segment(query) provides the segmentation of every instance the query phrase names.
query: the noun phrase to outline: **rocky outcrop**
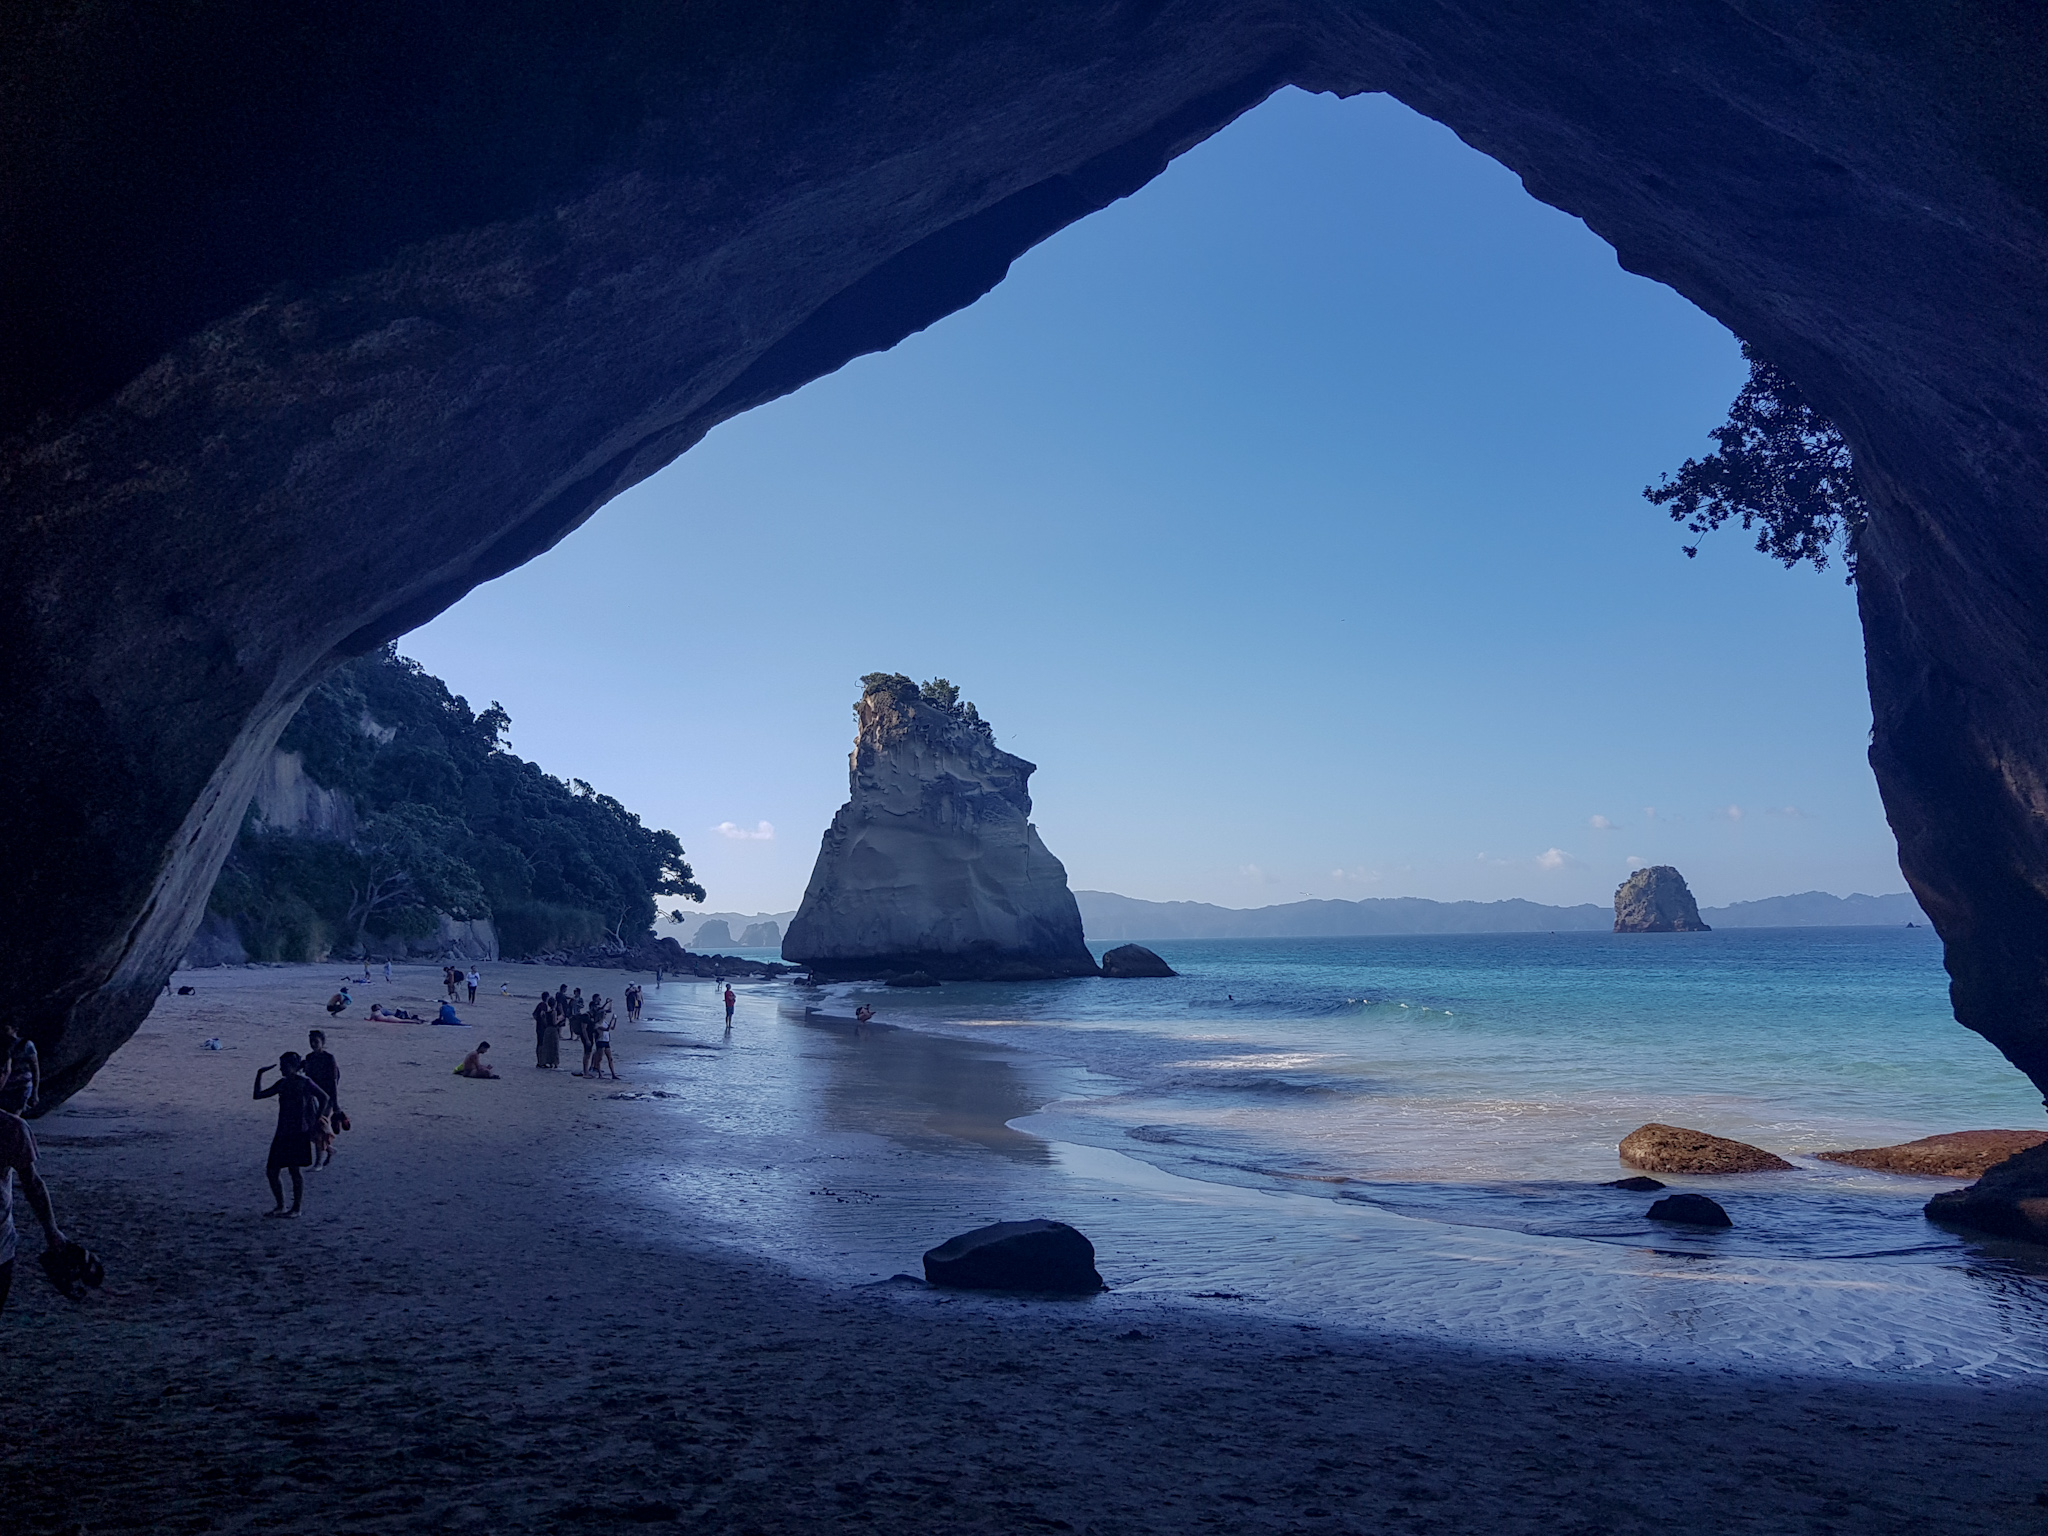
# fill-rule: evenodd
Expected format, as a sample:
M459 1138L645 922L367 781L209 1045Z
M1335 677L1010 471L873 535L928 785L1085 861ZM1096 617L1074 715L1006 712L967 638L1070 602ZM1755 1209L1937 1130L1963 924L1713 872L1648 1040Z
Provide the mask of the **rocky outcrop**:
M1882 1172L1938 1178L1981 1178L2003 1161L2048 1141L2048 1132L2009 1130L1983 1130L1937 1135L1886 1147L1818 1152L1815 1156L1828 1161Z
M1698 1175L1730 1174L1791 1169L1794 1165L1776 1155L1750 1145L1690 1129L1650 1122L1629 1133L1618 1146L1621 1163L1647 1172Z
M918 686L899 674L870 674L856 709L859 725L850 765L850 796L825 834L808 889L783 941L782 954L822 978L875 978L921 972L938 979L1031 979L1098 974L1063 867L1045 847L1031 823L1027 784L1035 765L996 747L989 725L947 685Z
M1137 944L1126 944L1106 951L1101 958L1101 972L1106 978L1154 978L1173 977L1178 974L1155 952Z
M1094 1294L1106 1288L1095 1266L1095 1251L1087 1238L1071 1225L1046 1219L992 1224L955 1237L923 1254L923 1265L928 1283L952 1288L1070 1294Z
M1995 1165L1973 1186L1935 1196L1924 1208L1927 1218L1938 1223L2031 1242L2048 1243L2048 1145L2040 1145Z
M1646 1214L1647 1220L1709 1228L1727 1228L1733 1225L1725 1209L1717 1202L1702 1194L1683 1192L1660 1199L1653 1203Z
M972 303L1033 243L1144 184L1173 158L1279 87L1389 92L1508 166L1534 195L1584 220L1632 271L1669 284L1758 347L1844 429L1871 509L1856 584L1872 707L1871 758L1910 887L1944 938L1957 1015L2048 1089L2048 457L2048 58L2026 7L1671 6L1612 0L1563 7L1174 0L1135 8L1053 0L1027 7L509 6L368 27L351 7L70 6L24 0L10 53L0 356L0 771L0 927L13 945L0 1019L29 1028L48 1068L46 1105L77 1089L145 1015L190 936L276 737L314 680L539 553L721 422Z
M1669 865L1657 865L1637 870L1617 889L1614 900L1615 916L1613 931L1619 933L1710 932L1700 915L1697 904L1679 870Z
M183 966L200 968L247 964L249 956L232 919L209 911L186 948L182 962Z
M735 947L735 942L727 922L721 919L711 919L701 923L691 938L690 943L700 951L710 951L722 946Z
M738 948L779 948L783 937L779 925L773 920L749 924L740 935Z
M356 836L358 821L355 804L349 794L319 784L306 773L302 753L274 750L258 777L250 804L250 814L264 831L349 841Z

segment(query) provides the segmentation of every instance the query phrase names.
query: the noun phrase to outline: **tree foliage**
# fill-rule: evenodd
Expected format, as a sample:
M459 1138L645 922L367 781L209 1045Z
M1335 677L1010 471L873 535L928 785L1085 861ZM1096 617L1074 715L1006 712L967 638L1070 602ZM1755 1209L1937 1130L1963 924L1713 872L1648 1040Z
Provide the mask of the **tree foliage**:
M1737 517L1745 531L1756 532L1756 549L1790 567L1806 561L1825 571L1831 549L1840 542L1849 581L1855 578L1858 541L1868 510L1859 490L1851 451L1836 426L1816 409L1795 384L1744 343L1742 351L1750 366L1750 376L1730 408L1728 421L1709 434L1720 446L1704 459L1687 459L1676 475L1642 491L1651 504L1669 506L1671 518L1697 537L1683 549L1689 558L1697 555L1699 538Z
M280 740L281 749L301 753L307 776L353 801L359 829L348 842L268 831L251 819L212 896L212 909L234 919L251 953L266 958L311 958L331 947L359 950L433 931L438 915L493 918L506 953L516 954L645 933L655 921L657 896L705 899L678 839L669 831L646 828L622 803L580 780L565 783L509 751L510 716L497 702L480 713L390 646L343 667L309 697Z

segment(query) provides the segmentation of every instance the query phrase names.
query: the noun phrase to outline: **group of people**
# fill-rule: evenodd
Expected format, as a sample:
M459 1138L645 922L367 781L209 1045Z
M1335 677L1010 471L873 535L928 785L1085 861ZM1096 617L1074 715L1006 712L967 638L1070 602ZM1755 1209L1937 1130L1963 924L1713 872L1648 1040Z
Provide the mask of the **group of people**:
M271 1217L297 1217L303 1202L303 1169L326 1167L332 1160L337 1132L349 1129L349 1122L338 1101L340 1073L336 1058L328 1051L323 1030L309 1031L307 1054L285 1051L275 1067L265 1066L257 1069L252 1096L256 1099L277 1098L278 1116L266 1164L266 1177L275 1202ZM287 1210L280 1174L289 1174L293 1198ZM266 1087L264 1077L274 1070L281 1075Z
M536 1069L557 1069L560 1064L559 1046L564 1030L581 1045L582 1067L573 1076L619 1079L612 1053L613 1007L611 1001L593 992L586 1000L580 987L572 990L565 984L552 993L543 993L533 1012L536 1035ZM638 1022L644 1000L642 988L630 983L623 996L629 1021Z
M466 973L460 966L445 966L443 978L447 996L450 1001L459 1000L461 989L466 985L469 1003L474 1004L481 981L480 973L472 966Z

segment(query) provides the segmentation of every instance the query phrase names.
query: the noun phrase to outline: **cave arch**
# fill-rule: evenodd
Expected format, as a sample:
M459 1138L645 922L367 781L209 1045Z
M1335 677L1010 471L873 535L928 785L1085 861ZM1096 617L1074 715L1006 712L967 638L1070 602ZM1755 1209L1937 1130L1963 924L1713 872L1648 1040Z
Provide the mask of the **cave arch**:
M1388 92L1516 171L1536 197L1583 218L1633 270L1676 289L1795 374L1851 438L1875 509L1858 590L1874 715L1872 759L1909 882L1945 938L1957 1014L2048 1090L2048 674L2043 665L2048 418L2047 20L2018 6L1706 7L1329 4L1051 4L1009 16L917 4L786 7L540 4L463 17L389 2L287 23L256 7L103 8L84 21L46 0L9 15L0 175L6 609L0 620L9 881L0 911L14 963L5 1019L31 1029L49 1059L50 1104L81 1086L145 1015L188 936L268 747L322 670L408 629L540 551L724 420L973 302L1035 241L1123 195L1277 88Z

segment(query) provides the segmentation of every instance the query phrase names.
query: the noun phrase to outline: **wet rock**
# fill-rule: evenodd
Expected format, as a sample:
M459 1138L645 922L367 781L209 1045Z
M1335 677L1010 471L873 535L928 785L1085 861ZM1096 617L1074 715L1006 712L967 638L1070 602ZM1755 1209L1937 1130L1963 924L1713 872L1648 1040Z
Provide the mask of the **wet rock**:
M1824 1151L1814 1155L1827 1161L1889 1173L1948 1178L1980 1178L2008 1158L2048 1142L2048 1132L2013 1130L1979 1130L1938 1135L1878 1148Z
M1733 1225L1724 1208L1711 1198L1695 1193L1686 1192L1668 1196L1654 1203L1646 1214L1648 1220L1712 1228L1727 1228Z
M1667 1187L1662 1181L1646 1176L1632 1176L1612 1181L1608 1181L1602 1186L1637 1193L1658 1191Z
M1711 931L1701 918L1696 901L1679 871L1675 867L1659 865L1637 870L1615 891L1615 933L1690 932Z
M2042 1144L1997 1164L1972 1186L1938 1195L1923 1208L1931 1221L2005 1237L2048 1243L2048 1144Z
M926 1279L933 1285L967 1289L1092 1294L1106 1288L1095 1266L1095 1249L1086 1237L1067 1224L1046 1219L992 1224L957 1236L923 1254Z
M1685 1174L1728 1174L1791 1169L1794 1165L1776 1155L1750 1145L1695 1130L1651 1122L1628 1134L1619 1145L1620 1160L1627 1166L1651 1172Z
M1178 974L1155 952L1135 944L1126 944L1104 952L1101 963L1103 976L1114 978L1150 978L1173 977Z
M873 673L864 678L848 798L827 830L804 898L785 935L781 952L823 979L865 979L921 972L938 979L1028 980L1098 974L1063 865L1046 849L1031 821L1027 784L1036 766L997 747L991 727L951 684L937 678L922 688L901 674Z
M927 988L939 986L941 983L923 970L889 976L884 985L897 988Z

